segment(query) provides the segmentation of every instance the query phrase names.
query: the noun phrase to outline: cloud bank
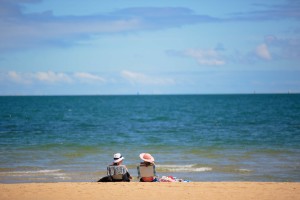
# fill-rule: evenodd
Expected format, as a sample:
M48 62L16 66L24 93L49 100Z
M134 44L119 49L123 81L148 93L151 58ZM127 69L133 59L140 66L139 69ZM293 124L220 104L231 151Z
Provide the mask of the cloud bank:
M132 71L124 70L120 72L119 80L116 80L117 74L113 75L110 77L104 77L94 74L86 72L80 72L68 73L48 71L44 72L43 71L39 72L29 72L25 73L13 71L9 71L4 73L0 73L0 83L6 82L10 82L21 85L47 84L49 85L60 84L74 84L81 83L93 85L93 84L97 84L101 85L106 84L113 84L117 81L120 82L124 82L124 80L131 84L137 85L141 84L142 85L170 85L175 84L175 80L171 78L152 75L149 75L142 73Z
M220 23L234 21L247 21L289 19L300 20L300 1L290 0L284 4L270 6L266 4L256 4L253 8L260 8L259 11L235 13L223 18L218 18L213 16L197 14L192 9L181 7L133 7L114 11L109 13L103 14L80 16L54 16L51 10L38 13L28 13L24 12L24 5L29 4L38 3L42 0L2 0L0 3L0 25L1 29L0 36L0 51L29 48L48 45L61 46L65 46L77 44L81 40L86 40L96 35L115 33L121 33L141 31L147 31L165 29L203 23Z
M204 22L212 22L219 20L209 16L193 14L193 11L187 8L169 7L160 8L158 7L145 7L122 9L107 14L103 14L83 16L56 16L50 11L46 11L42 13L24 13L20 3L35 3L39 1L22 1L0 1L0 25L3 29L0 33L0 50L5 50L23 48L28 48L40 45L58 45L62 46L71 45L81 40L87 39L95 35L114 33L121 33L145 30L153 30L162 29Z
M175 84L175 81L173 79L169 78L165 78L153 76L146 75L142 73L135 72L126 70L124 70L121 72L121 76L132 84L137 85L135 84L152 85L170 85Z
M18 84L24 85L39 84L66 84L64 83L71 84L77 82L77 81L87 83L93 83L91 84L99 83L103 83L105 82L105 78L99 76L84 72L76 72L71 74L60 72L47 71L45 72L42 71L38 72L29 72L25 73L13 71L11 71L4 73L0 73L0 82L12 82Z
M270 60L271 59L271 55L266 44L262 44L258 46L257 45L256 52L255 50L257 56L261 58L266 60Z

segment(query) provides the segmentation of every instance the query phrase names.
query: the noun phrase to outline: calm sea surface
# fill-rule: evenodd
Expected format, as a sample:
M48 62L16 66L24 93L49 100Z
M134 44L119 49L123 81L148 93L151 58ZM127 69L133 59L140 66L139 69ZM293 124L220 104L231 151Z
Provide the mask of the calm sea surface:
M125 158L124 162L133 176L137 176L136 165L140 162L139 154L143 152L151 153L155 157L159 176L170 175L194 181L300 181L300 94L273 95L168 95L106 96L18 96L0 97L0 183L29 182L88 181L95 181L106 174L106 166L112 162L113 153L121 152Z

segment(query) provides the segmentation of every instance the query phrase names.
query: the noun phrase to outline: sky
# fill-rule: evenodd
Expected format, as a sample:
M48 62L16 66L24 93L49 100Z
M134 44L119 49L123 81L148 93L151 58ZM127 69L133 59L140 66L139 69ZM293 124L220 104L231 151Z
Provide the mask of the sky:
M206 1L202 0L117 0L111 1L95 0L0 0L0 95L92 95L155 94L205 94L300 93L300 0L295 0L229 0L225 1L215 0Z

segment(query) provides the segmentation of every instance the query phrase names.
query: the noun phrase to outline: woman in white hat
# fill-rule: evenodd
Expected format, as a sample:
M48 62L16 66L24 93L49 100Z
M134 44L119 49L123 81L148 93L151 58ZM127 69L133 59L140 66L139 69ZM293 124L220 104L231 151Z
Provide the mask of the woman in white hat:
M100 179L98 182L130 182L130 179L132 179L131 175L130 175L126 166L122 164L124 159L125 159L120 153L116 153L115 155L114 153L113 163L107 167L107 176Z
M138 177L141 183L142 182L156 182L158 181L156 177L155 162L154 164L155 159L154 158L151 154L147 153L141 153L140 156L140 158L144 161L140 163L138 167L137 165L138 175Z

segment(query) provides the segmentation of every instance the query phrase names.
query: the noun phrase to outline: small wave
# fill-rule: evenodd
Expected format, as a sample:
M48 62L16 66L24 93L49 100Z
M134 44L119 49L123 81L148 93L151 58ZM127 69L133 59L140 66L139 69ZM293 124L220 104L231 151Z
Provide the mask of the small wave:
M18 174L51 174L59 172L62 172L62 170L58 169L50 170L44 169L46 170L42 170L28 171L15 171L7 172L5 173Z
M238 169L238 171L244 173L249 173L253 171L249 169L248 169Z
M212 168L208 167L197 167L197 165L157 165L157 167L158 171L167 172L199 172L212 171Z
M3 172L5 171L0 172L0 176L4 176L21 177L46 177L51 177L57 179L69 179L69 178L64 172L63 174L63 170L59 169L44 169L42 170L37 170L19 171L9 171Z

